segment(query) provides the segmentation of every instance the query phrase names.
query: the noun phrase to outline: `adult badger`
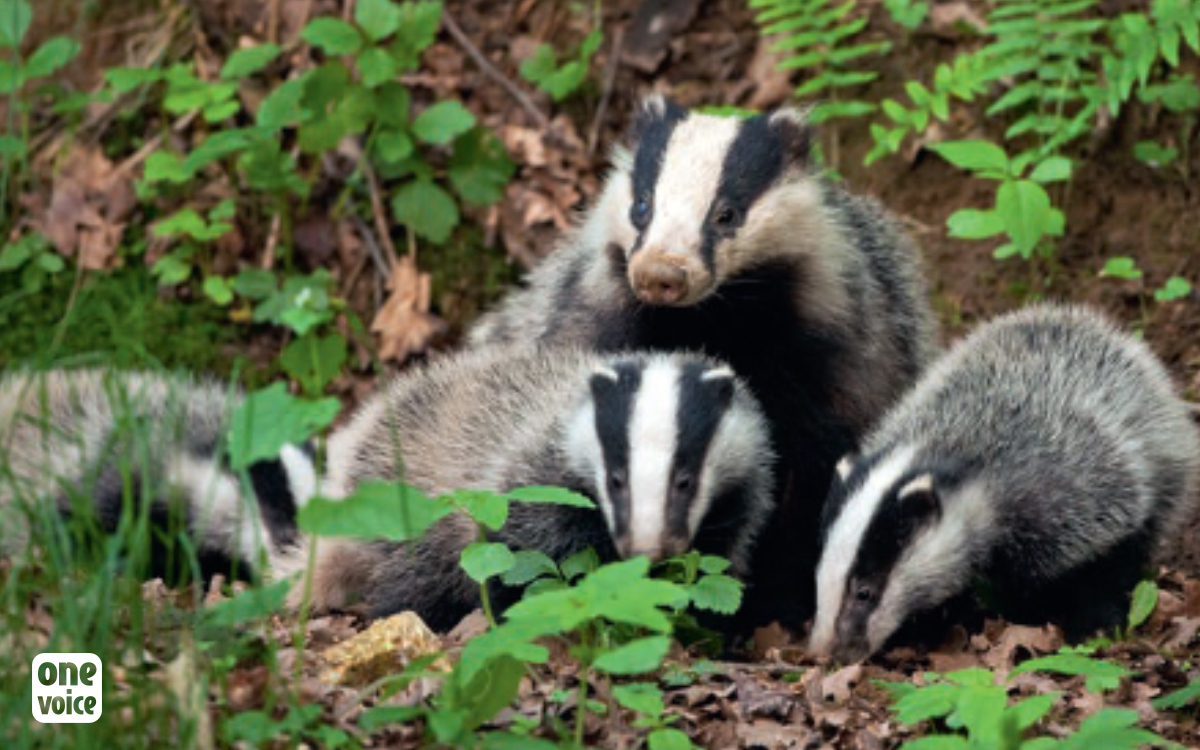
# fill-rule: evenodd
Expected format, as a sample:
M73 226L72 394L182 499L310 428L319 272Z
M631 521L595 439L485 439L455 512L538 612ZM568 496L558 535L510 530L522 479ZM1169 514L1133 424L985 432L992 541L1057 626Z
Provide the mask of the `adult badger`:
M865 440L862 455L840 463L827 509L830 520L818 573L818 610L810 644L814 652L853 662L880 650L901 627L983 583L998 612L1010 619L1060 623L1073 638L1122 622L1131 590L1156 546L1194 511L1200 482L1200 438L1184 403L1175 394L1165 370L1143 343L1122 333L1094 313L1079 308L1040 306L1002 317L978 329L936 365Z
M129 495L135 513L144 510L156 532L152 535L148 574L173 576L186 570L167 570L171 554L160 538L182 531L194 542L201 575L254 571L264 549L292 544L295 538L294 510L316 492L316 472L309 450L287 445L277 459L258 462L248 469L250 485L258 500L248 495L226 462L222 450L230 416L242 397L223 384L184 376L93 369L10 374L0 379L0 553L17 554L27 545L30 519L42 518L45 510L68 517L87 512L108 534L118 530Z
M812 158L810 128L799 110L788 109L740 120L692 113L656 95L643 101L632 132L632 150L617 148L607 185L579 228L531 274L527 288L511 295L470 332L471 344L529 341L576 344L608 352L628 348L701 351L728 362L761 401L771 424L782 494L779 515L764 538L745 615L748 624L778 617L795 626L811 614L819 512L836 461L918 376L935 351L934 330L916 250L876 201L850 195L822 177Z
M758 404L726 365L695 355L626 353L608 356L568 348L496 347L463 352L397 378L366 402L349 423L331 436L328 446L328 489L332 497L345 496L364 480L400 478L433 496L463 487L506 491L535 484L566 487L593 499L599 510L516 502L496 539L514 548L540 550L558 561L590 545L606 560L643 554L655 560L696 548L730 558L734 574L744 574L753 541L770 514L772 486L770 439ZM437 631L450 628L478 605L478 588L459 568L461 550L478 537L474 522L454 514L441 520L419 541L409 544L321 539L314 568L313 603L318 608L336 608L355 595L366 599L375 617L414 609ZM296 562L283 568L302 569L303 544Z

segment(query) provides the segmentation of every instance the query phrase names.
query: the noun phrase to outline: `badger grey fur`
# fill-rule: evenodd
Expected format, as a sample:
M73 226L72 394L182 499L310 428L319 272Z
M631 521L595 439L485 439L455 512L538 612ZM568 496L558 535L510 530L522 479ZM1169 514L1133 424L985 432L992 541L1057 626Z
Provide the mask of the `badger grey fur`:
M763 611L746 615L753 621L779 616L796 625L812 612L812 590L797 595L795 581L811 581L817 557L819 509L836 461L915 380L935 353L934 327L916 249L877 201L850 195L822 177L811 160L811 132L800 111L787 109L742 120L692 113L658 96L643 102L632 133L632 149L617 148L605 188L579 228L530 275L527 289L513 293L498 309L484 316L469 334L472 344L536 341L575 344L609 352L627 348L702 351L729 363L758 396L771 423L783 496L778 523L772 524L755 565Z
M180 376L94 370L9 374L0 381L0 551L12 555L25 547L31 518L39 516L42 501L52 501L57 512L70 517L82 511L93 513L101 528L110 533L117 530L128 494L138 508L143 502L151 524L161 532L186 529L195 545L202 575L235 570L248 574L259 561L264 529L274 547L290 544L295 535L295 506L315 492L316 474L308 452L288 445L277 460L259 462L249 468L250 483L258 497L260 514L224 461L221 448L228 421L241 396L224 385ZM151 542L150 575L174 577L185 570L165 570L170 555L157 537Z
M1176 396L1165 370L1143 343L1123 333L1094 313L1080 308L1040 306L1002 317L976 331L939 362L866 439L862 456L841 462L829 501L825 551L818 570L818 610L810 644L813 651L852 662L878 651L902 628L982 582L995 609L1011 620L1060 623L1072 638L1122 622L1131 590L1156 547L1194 511L1200 479L1200 439L1185 404Z
M745 574L752 542L771 510L773 456L765 422L756 401L725 365L693 354L631 354L604 356L568 348L500 347L468 351L399 377L363 405L352 421L329 438L329 496L344 496L365 480L403 478L432 496L465 487L504 491L531 485L562 486L592 498L599 510L514 502L507 523L494 537L514 548L537 549L559 560L590 545L605 559L643 554L655 559L680 553L692 546L731 558L735 574ZM409 545L320 540L312 597L316 608L336 608L356 592L366 599L376 617L411 608L436 629L448 629L478 605L478 588L459 569L460 553L477 535L474 523L463 517L449 516L434 526L421 541Z

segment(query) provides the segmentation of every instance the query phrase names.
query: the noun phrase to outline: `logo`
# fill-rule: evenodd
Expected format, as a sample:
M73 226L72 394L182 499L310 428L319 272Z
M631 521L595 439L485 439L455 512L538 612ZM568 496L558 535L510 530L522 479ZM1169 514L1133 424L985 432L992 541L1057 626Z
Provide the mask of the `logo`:
M32 666L32 711L34 719L43 723L91 723L96 721L102 713L102 663L96 655L88 653L43 653L34 658Z

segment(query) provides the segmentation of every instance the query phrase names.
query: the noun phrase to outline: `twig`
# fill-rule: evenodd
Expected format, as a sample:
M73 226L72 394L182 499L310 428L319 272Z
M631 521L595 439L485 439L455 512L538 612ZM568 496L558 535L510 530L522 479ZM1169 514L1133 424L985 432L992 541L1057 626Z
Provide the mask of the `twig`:
M278 43L278 36L280 16L280 0L269 0L268 4L267 25L266 31L267 41L271 43Z
M275 253L281 232L282 224L282 212L277 212L272 218L262 263L262 268L268 270L273 269L275 258Z
M385 265L384 272L389 271L392 264L397 261L398 255L391 239L378 180L364 151L360 160L360 167L367 178L372 206L374 223L379 236L379 241L387 253L388 261Z
M368 250L368 253L374 262L379 275L385 279L390 275L390 266L368 225L359 216L352 216L354 223Z
M609 59L606 68L601 97L589 131L587 147L587 154L589 158L593 156L597 147L600 135L600 130L609 106L621 55L623 50L624 34L623 29L618 29L613 41Z
M469 39L450 13L443 8L442 19L447 30L455 40L475 62L486 76L492 79L508 92L516 101L534 120L539 127L544 128L548 127L549 121L548 117L538 109L526 93L489 62L479 49Z

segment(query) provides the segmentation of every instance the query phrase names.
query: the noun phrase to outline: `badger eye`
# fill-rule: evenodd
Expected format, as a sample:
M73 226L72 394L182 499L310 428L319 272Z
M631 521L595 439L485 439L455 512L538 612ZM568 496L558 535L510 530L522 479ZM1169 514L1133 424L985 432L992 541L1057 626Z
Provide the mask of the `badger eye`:
M674 488L677 493L682 494L690 494L695 486L694 478L690 473L684 472L679 472L674 478Z
M649 221L651 210L651 206L650 201L646 198L639 198L634 203L631 209L630 215L632 223L639 228L644 228Z
M716 212L713 218L713 222L718 226L725 228L729 227L734 224L737 218L737 213L735 209L729 206L722 206Z
M624 472L620 471L613 471L609 473L608 480L609 491L610 495L618 494L624 491L626 484Z
M873 592L870 587L864 586L859 586L855 592L855 597L857 601L864 602L869 602L873 600L874 596Z

